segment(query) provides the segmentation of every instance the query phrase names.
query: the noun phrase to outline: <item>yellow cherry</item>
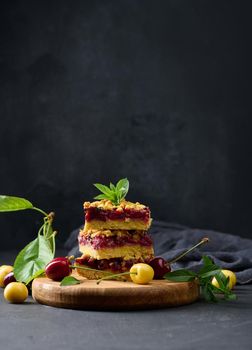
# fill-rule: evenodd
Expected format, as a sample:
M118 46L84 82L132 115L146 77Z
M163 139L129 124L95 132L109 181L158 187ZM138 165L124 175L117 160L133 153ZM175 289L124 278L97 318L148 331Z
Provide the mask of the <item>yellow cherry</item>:
M4 279L7 274L13 271L13 267L9 265L2 265L0 268L0 287L4 287L5 286L4 283Z
M227 277L229 277L228 288L231 289L236 285L236 281L237 281L235 273L229 270L226 270L224 269L220 271ZM219 288L219 284L215 277L212 280L212 285L213 285L218 288Z
M4 290L4 298L11 303L22 303L27 299L28 295L28 290L26 286L23 283L19 282L12 282L8 284Z
M130 276L133 282L137 284L146 284L153 280L154 275L154 271L152 267L150 265L143 263L137 263L132 266L130 270Z
M1 264L0 269L8 267L13 267L10 265L2 265Z

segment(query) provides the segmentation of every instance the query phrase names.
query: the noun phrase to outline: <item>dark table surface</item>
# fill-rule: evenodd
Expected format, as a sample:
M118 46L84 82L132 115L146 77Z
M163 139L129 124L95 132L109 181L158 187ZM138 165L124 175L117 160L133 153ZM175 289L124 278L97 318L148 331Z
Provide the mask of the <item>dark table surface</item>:
M238 300L232 302L208 303L202 300L190 305L160 310L142 311L119 311L115 312L89 311L82 311L54 308L37 304L29 297L28 301L23 304L16 305L7 303L4 299L2 289L0 293L0 349L16 350L31 349L37 350L52 349L81 349L101 349L105 350L122 349L143 349L147 350L164 349L221 349L225 346L229 349L252 349L252 285L236 286ZM11 254L2 253L0 263L10 263Z

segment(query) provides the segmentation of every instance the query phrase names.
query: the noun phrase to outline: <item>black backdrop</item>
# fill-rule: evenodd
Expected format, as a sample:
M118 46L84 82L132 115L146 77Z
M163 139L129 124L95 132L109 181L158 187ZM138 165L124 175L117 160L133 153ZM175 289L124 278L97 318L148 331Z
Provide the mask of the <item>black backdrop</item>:
M250 237L251 187L251 111L249 74L251 61L250 46L250 11L245 6L246 2L201 0L197 1L182 0L148 1L128 0L100 1L2 1L0 7L0 115L1 119L0 138L0 193L26 197L45 210L56 210L56 226L59 230L59 241L63 242L71 230L83 223L82 201L92 199L96 192L91 183L98 182L106 183L128 176L131 187L128 200L138 200L149 205L155 218L203 228L211 228ZM39 214L30 212L0 214L1 248L21 247L35 235L40 219Z

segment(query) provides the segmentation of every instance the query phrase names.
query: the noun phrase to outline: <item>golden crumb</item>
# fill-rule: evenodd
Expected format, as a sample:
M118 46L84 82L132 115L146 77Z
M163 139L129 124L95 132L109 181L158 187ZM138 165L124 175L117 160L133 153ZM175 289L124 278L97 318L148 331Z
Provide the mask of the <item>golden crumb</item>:
M119 205L116 205L114 204L109 200L104 199L100 201L88 202L84 202L84 206L83 204L84 209L89 209L87 208L93 207L102 209L107 210L112 210L116 209L117 211L121 212L125 209L141 210L147 208L146 206L138 202L135 203L124 200L121 201Z
M106 230L98 229L92 229L84 230L86 229L81 229L79 233L80 236L89 237L94 238L92 237L101 236L109 237L113 236L122 237L129 236L129 235L134 239L136 240L141 238L147 231L141 230L114 230L104 229Z

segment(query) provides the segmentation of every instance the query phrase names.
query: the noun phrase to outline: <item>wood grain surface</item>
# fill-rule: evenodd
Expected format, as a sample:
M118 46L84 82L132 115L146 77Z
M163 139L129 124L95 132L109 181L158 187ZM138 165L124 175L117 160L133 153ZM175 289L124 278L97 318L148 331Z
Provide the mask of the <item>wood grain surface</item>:
M195 301L199 298L199 288L196 282L171 282L163 280L154 280L146 285L138 285L131 282L111 281L102 281L98 286L95 280L88 280L79 276L77 278L82 282L77 285L60 287L60 283L43 277L35 279L32 286L32 297L39 303L51 306L65 308L89 310L119 310L164 308L182 305L191 303Z

